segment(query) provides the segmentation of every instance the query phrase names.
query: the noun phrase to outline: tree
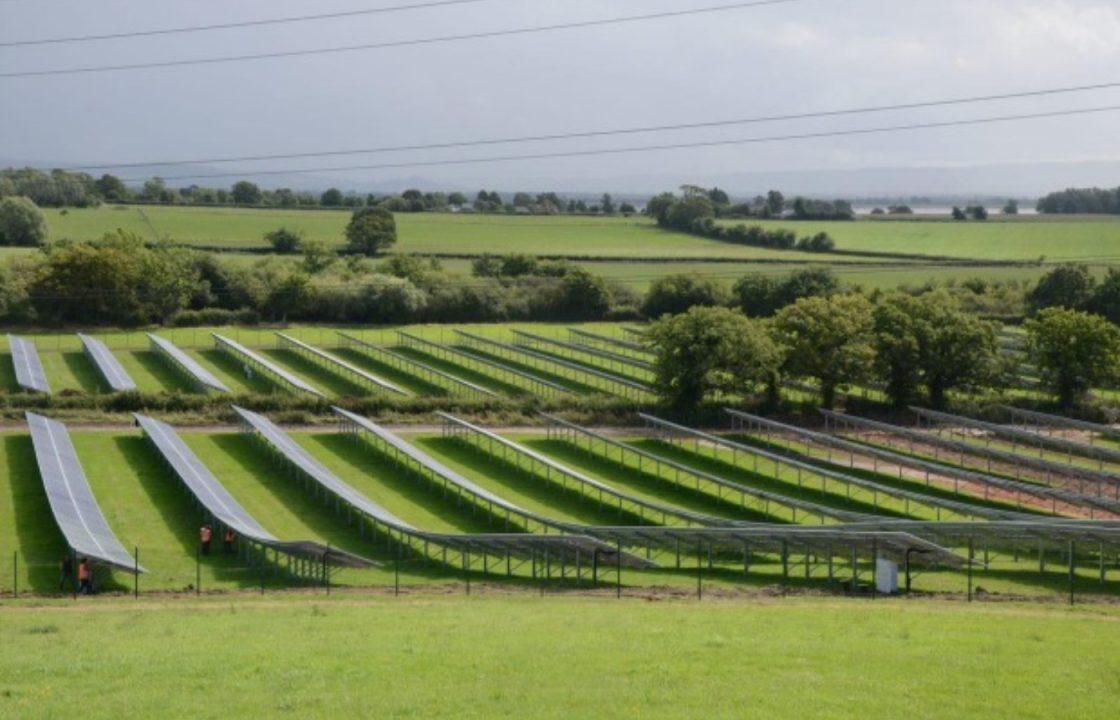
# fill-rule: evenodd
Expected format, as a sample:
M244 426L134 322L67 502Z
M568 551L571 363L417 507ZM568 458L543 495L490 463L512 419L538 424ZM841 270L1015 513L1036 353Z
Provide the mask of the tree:
M777 304L777 293L778 283L770 277L762 274L752 274L740 278L734 285L732 290L736 303L741 311L749 317L762 318L772 316L779 308Z
M1111 322L1120 325L1120 271L1116 268L1110 268L1105 278L1097 287L1088 303L1088 310L1103 316Z
M953 220L958 221L963 221L967 219L967 216L964 210L957 206L953 206L951 213Z
M303 240L298 244L303 256L302 267L307 273L314 275L327 269L337 259L335 251L324 241L317 239Z
M969 216L978 221L984 221L988 219L988 211L983 205L976 205L974 206L969 206L966 210Z
M780 350L762 326L731 309L714 307L693 307L685 313L666 317L654 322L646 332L647 341L655 351L655 385L659 394L668 404L681 409L693 409L709 394L718 392L742 396L758 385L773 385L780 360Z
M0 245L11 246L35 246L45 243L48 235L47 225L43 214L33 201L25 197L5 197L0 202Z
M837 296L804 298L778 312L774 321L775 337L785 352L784 371L793 376L812 378L819 382L822 405L827 408L834 406L836 389L841 385L866 379L874 359L872 306L867 299L859 295L837 295Z
M1005 215L1019 215L1019 205L1017 200L1013 199L1009 199L1003 207L1001 212Z
M233 203L239 205L260 205L262 198L262 193L260 189L256 184L245 180L236 182L231 188L230 197Z
M564 275L560 281L555 295L552 301L552 315L558 319L599 320L609 311L611 304L611 294L604 279L582 268L574 268Z
M304 240L302 231L298 230L291 230L284 227L265 233L264 240L270 244L275 252L279 254L291 254L299 251Z
M674 195L666 192L657 195L647 201L646 208L646 214L658 221L658 225L665 225L669 208L675 203L676 199Z
M116 176L109 174L103 174L95 183L95 188L102 198L108 201L119 201L127 199L130 193L128 189L122 181Z
M943 293L931 293L917 297L901 293L885 298L874 310L876 369L886 380L888 393L897 406L904 406L913 400L918 386L925 385L931 405L943 407L946 392L957 387L974 387L992 378L996 370L998 354L994 327L974 315L962 311L951 297Z
M315 304L315 288L307 274L300 272L293 272L283 279L272 288L265 302L263 309L267 317L283 322L287 322L289 318L298 319L307 313Z
M1026 323L1028 356L1038 369L1043 386L1055 394L1063 407L1069 407L1094 387L1113 384L1120 380L1120 330L1102 317L1075 310L1054 307L1043 310Z
M323 192L320 198L320 204L325 207L342 207L344 197L342 192L337 188L332 187Z
M637 211L634 205L628 202L622 202L619 206L619 211L623 216L628 217L636 213Z
M730 196L724 191L717 187L713 187L707 192L709 200L716 206L726 206L730 204Z
M615 215L616 209L612 196L608 193L603 193L600 204L603 214L608 215Z
M642 313L653 320L667 314L680 314L695 306L710 306L725 305L728 300L726 288L715 280L699 278L693 275L681 273L667 276L657 279L651 285L642 304Z
M169 191L164 180L159 177L153 177L144 182L141 193L141 198L150 202L163 202L167 200Z
M360 208L354 211L345 232L348 242L347 249L352 252L369 256L375 255L395 243L397 238L396 222L391 212L381 206Z
M1034 313L1049 307L1063 307L1073 309L1083 309L1093 296L1095 281L1086 265L1064 264L1055 268L1039 279L1038 283L1026 295L1029 311Z
M782 193L776 190L770 190L767 194L765 202L766 209L769 215L775 217L780 216L784 210L785 206L785 199Z
M460 207L466 205L468 201L464 194L456 191L449 194L448 197L448 203L452 206Z

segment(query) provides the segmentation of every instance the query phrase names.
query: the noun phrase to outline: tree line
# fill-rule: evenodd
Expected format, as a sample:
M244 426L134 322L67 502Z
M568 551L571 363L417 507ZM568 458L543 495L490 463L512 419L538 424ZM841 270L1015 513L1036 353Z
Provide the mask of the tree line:
M1036 208L1039 213L1050 214L1120 214L1120 187L1110 189L1094 188L1071 188L1047 194L1037 201Z

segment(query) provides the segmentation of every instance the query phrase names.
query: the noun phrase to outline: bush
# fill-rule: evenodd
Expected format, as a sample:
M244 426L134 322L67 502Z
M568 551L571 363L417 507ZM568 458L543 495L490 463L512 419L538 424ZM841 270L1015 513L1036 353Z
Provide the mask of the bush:
M36 246L46 242L48 232L45 218L33 201L25 197L6 197L0 200L0 245L11 246Z
M184 310L172 316L170 324L176 327L194 327L232 325L257 325L260 321L260 315L257 311L250 309L230 310L219 308L209 308L198 310Z
M277 254L292 254L299 251L303 240L303 232L296 230L290 230L284 227L278 229L265 234L264 239L273 249Z
M370 256L376 255L394 244L397 238L397 228L392 212L382 206L362 208L355 210L345 232L348 241L347 250L354 253Z
M655 319L667 314L672 315L682 313L695 306L712 306L725 305L729 299L726 288L720 283L709 279L702 279L686 274L675 274L658 279L650 286L642 305L642 311L648 318Z

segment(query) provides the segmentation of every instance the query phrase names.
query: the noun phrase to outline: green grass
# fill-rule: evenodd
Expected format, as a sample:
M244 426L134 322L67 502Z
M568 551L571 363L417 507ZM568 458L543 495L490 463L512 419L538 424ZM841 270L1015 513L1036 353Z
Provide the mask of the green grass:
M962 604L812 600L654 603L564 597L320 598L270 599L248 604L220 600L120 602L82 613L63 605L0 608L0 715L24 718L58 717L79 710L87 718L147 717L456 718L828 718L875 717L1033 719L1062 717L1113 718L1120 710L1117 614L1112 610L1071 611L1043 606L966 606Z
M629 258L657 257L706 258L821 260L815 254L746 247L659 230L646 218L530 217L436 214L397 214L400 241L394 251L409 253L459 253L468 254L522 252L533 254ZM984 223L894 219L833 222L745 221L794 230L800 236L826 231L836 240L838 249L859 252L885 252L960 257L987 260L1034 260L1042 256L1052 260L1119 260L1120 220L1109 218L1021 217L1014 219L994 219ZM303 230L308 237L341 244L349 212L175 207L130 207L104 206L94 209L45 210L52 238L91 239L119 227L154 239L166 237L176 242L235 249L266 247L262 235L281 226Z

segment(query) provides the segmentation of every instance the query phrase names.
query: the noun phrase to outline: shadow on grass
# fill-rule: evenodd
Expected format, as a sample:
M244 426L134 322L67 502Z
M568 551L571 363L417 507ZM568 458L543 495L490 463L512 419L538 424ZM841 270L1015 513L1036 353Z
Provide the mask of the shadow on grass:
M726 499L720 499L706 492L675 482L588 450L584 447L566 440L548 439L527 439L524 444L561 461L573 467L598 476L609 482L650 496L663 503L679 506L690 511L734 519L762 522L776 522L775 517L762 512L742 507L736 502Z
M415 375L400 370L376 360L360 351L350 348L341 348L335 351L338 356L389 381L418 396L446 397L450 394L448 390Z
M291 349L282 348L260 350L262 354L286 369L310 381L315 386L331 395L342 398L349 397L362 397L371 393L367 387L350 380L342 375L315 362Z
M852 499L840 494L798 485L793 481L786 481L741 467L728 461L688 450L662 440L646 439L631 443L635 446L738 483L754 488L839 509L890 517L907 518L912 517L904 513L876 506L871 503Z
M138 365L148 372L166 390L170 392L194 392L196 388L186 375L179 371L157 353L149 350L137 350L130 353Z
M468 468L472 471L503 487L527 496L546 508L554 508L590 525L646 525L651 524L633 512L621 510L606 496L602 502L596 497L580 491L573 485L566 489L556 481L518 466L496 454L491 454L463 438L441 438L424 438L418 444L431 448L445 457Z
M603 394L603 391L591 385L585 384L567 377L538 368L526 363L522 363L487 352L483 349L468 347L463 347L468 351L497 363L553 382L581 394Z
M61 356L64 363L77 381L81 389L86 392L93 393L110 392L107 384L91 360L82 352L62 352Z
M956 493L951 490L935 486L928 486L923 482L866 469L851 467L790 449L786 446L750 435L732 435L727 438L746 444L826 469L867 480L883 486L918 493L934 498L964 502L980 507L1033 514L1044 516L1048 514L1027 508L1018 508L1012 503L985 499L966 492ZM884 466L891 463L884 461Z
M409 467L397 462L368 443L342 433L324 433L308 436L316 445L331 453L362 474L391 489L413 504L419 506L459 532L490 532L506 530L504 518L488 520L479 516L489 514L456 502L455 497L445 493L440 486ZM521 527L510 527L508 531L520 531Z
M12 393L22 392L16 380L14 362L10 353L5 353L0 358L0 390Z
M237 378L244 384L250 393L267 394L283 392L277 387L260 374L255 372L250 376L246 376L243 364L224 352L216 349L198 350L199 355L216 367Z
M448 361L418 350L406 347L394 347L394 351L466 380L503 394L520 397L530 394L527 390L478 371L473 370L463 365Z
M55 522L37 466L32 441L28 434L11 434L3 437L7 459L7 473L13 506L15 538L29 585L36 593L45 594L69 592L70 588L60 589L61 562L68 552L67 544Z
M184 563L189 563L197 556L199 527L210 517L181 485L158 453L144 438L136 436L121 436L113 439L146 494L182 550ZM214 553L200 558L201 564L210 570L217 580L235 583L239 588L255 587L258 583L257 578L251 577L245 564L238 556Z

